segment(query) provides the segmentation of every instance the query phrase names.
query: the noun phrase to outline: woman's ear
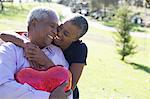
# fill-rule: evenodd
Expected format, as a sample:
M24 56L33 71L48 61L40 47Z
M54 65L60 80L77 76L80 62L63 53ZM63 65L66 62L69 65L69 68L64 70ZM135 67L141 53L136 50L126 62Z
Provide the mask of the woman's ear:
M79 32L76 38L75 37L73 41L76 41L80 39L80 34Z

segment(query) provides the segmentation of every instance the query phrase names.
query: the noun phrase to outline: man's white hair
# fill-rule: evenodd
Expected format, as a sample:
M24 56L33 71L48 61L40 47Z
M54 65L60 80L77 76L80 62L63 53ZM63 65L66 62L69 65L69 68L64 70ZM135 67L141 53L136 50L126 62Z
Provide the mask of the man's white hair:
M57 18L58 20L58 14L52 9L51 9L44 7L38 7L34 8L30 11L28 15L27 20L28 26L30 22L34 19L35 19L39 21L42 21L40 20L46 19L53 16Z

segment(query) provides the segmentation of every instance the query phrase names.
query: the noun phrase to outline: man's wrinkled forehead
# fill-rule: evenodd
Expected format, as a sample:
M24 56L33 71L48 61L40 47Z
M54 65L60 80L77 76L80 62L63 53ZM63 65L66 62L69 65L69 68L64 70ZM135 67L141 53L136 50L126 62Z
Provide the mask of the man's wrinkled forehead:
M49 24L53 24L58 25L59 20L57 15L54 13L50 13L48 19Z

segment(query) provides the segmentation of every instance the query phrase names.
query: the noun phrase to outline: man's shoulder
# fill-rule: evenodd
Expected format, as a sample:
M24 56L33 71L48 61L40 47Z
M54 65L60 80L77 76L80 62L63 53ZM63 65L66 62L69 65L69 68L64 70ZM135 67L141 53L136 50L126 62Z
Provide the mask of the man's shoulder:
M19 47L14 44L15 43L9 42L5 42L1 44L0 47L1 51L3 49L7 50L10 49L18 49L16 50L21 49L23 49Z
M1 47L5 46L3 47L9 47L7 48L12 47L16 47L16 45L11 42L5 42L1 44Z

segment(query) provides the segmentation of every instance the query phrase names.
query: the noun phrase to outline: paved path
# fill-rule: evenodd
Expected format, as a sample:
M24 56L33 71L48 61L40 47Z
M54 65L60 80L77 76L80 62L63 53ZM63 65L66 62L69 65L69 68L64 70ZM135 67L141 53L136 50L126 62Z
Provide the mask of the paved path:
M114 27L104 26L103 24L99 24L101 23L96 21L96 20L88 20L89 24L94 26L95 27L99 28L110 31L116 32L116 30ZM150 39L150 34L148 34L140 32L130 32L132 36L138 37L141 38ZM63 11L62 11L64 16L72 17L73 16L77 14L72 13L69 7L66 7L64 11L64 8Z
M105 25L99 23L95 21L90 21L92 20L89 21L90 25L92 25L98 28L99 28L110 31L116 32L117 30L115 28L107 26L103 26ZM150 34L148 34L140 32L130 32L131 35L137 37L141 38L150 39Z

